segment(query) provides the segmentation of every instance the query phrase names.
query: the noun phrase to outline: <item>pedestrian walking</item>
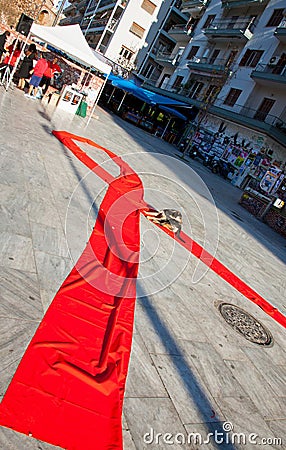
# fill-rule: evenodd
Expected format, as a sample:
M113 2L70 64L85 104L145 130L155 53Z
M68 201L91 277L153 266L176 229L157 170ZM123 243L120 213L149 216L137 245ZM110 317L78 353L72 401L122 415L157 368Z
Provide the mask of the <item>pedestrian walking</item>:
M48 89L52 82L55 73L61 73L62 71L60 67L57 63L58 62L58 58L56 56L53 60L48 62L48 67L46 71L44 73L40 83L40 87L44 87L42 92L45 95Z
M44 73L47 69L48 67L48 63L46 59L42 57L37 61L37 62L32 72L33 72L32 76L29 83L29 89L27 94L25 94L26 97L35 99L37 94L39 85Z

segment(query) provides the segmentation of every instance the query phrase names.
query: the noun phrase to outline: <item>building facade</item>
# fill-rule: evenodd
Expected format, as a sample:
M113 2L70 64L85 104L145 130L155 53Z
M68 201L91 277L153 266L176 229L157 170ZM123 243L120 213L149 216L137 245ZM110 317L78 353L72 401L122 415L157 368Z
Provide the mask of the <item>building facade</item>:
M156 91L164 91L165 94L185 101L200 108L196 127L190 128L190 133L196 132L195 140L207 148L211 148L221 155L232 145L241 159L252 151L254 155L261 152L271 161L280 164L286 161L286 0L183 0L180 9L188 22L181 21L181 26L165 28L166 18L153 25L147 38L148 46L143 48L138 57L138 74L146 86ZM156 50L161 47L161 29L169 35L168 40L174 39L173 46L166 47L169 52L169 60Z
M86 8L88 6L89 0L69 0L69 5L64 9L63 13L65 17L61 20L59 24L62 25L66 25L81 24L81 23L83 19Z
M90 46L95 50L101 53L108 59L119 64L128 70L133 70L136 66L136 59L139 51L145 43L146 37L153 22L157 20L157 16L163 0L119 0L115 1L109 0L91 0L87 2L74 2L64 11L65 15L73 15L72 20L68 17L60 24L67 24L69 19L73 21L68 23L80 23L83 32Z

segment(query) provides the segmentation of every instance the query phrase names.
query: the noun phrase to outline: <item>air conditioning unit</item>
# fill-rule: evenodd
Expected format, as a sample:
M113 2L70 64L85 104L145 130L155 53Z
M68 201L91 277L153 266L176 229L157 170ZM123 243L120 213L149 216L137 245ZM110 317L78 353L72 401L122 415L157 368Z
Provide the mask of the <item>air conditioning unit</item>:
M274 56L276 57L272 57L269 62L268 65L272 67L277 65L280 58L279 56Z

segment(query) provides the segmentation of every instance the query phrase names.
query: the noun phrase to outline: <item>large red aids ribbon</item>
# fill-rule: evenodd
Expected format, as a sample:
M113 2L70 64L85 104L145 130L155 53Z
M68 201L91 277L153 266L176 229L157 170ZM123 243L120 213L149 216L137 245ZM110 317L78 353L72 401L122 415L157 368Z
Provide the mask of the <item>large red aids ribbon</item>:
M139 212L145 215L149 208L143 199L143 188L141 180L133 170L115 154L87 139L64 132L54 132L55 136L66 146L90 169L108 183L109 187L101 204L95 226L85 250L56 295L26 351L2 401L0 409L0 424L70 450L122 450L121 418L123 397L131 346L136 286L139 258ZM286 327L286 318L280 312L198 244L182 232L179 238L166 228L161 229L183 246L242 294L260 307L277 322ZM81 141L105 152L120 168L120 177L114 178L77 146L74 141Z
M139 224L140 208L146 206L143 200L143 188L141 180L127 164L111 152L86 139L63 132L54 132L55 136L65 145L88 167L110 185L100 206L95 226L85 250L57 293L26 351L1 404L0 413L0 424L58 446L69 449L96 450L122 449L122 429L121 418L123 397L131 346L140 243ZM90 158L72 140L85 142L105 152L120 168L120 176L116 178L112 176Z

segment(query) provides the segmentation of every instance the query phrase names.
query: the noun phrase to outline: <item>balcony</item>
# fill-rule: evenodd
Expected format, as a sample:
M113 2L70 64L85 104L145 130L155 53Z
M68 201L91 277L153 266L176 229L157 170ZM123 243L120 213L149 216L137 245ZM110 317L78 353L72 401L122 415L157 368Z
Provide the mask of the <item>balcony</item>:
M239 17L237 20L228 18L218 20L214 20L204 31L205 35L213 40L225 41L229 41L231 38L231 42L235 42L234 41L246 43L252 37L255 26L253 17L244 17L246 18Z
M174 15L174 14L178 17L179 17L181 21L185 21L187 24L187 22L189 19L189 14L186 13L182 11L181 6L181 1L179 5L178 1L177 3L172 6L171 6L170 10L172 15Z
M107 18L102 19L98 19L94 18L93 20L85 21L83 25L82 26L82 31L85 32L83 31L90 33L98 32L102 32L105 28L107 24L109 19Z
M205 73L210 74L213 76L217 76L228 75L229 71L229 69L227 65L228 60L224 59L218 59L212 60L212 58L207 58L203 57L199 58L197 57L193 57L187 64L187 65L190 70L194 70L196 71Z
M286 18L284 19L283 19L279 26L276 29L274 34L276 38L278 38L282 43L286 43Z
M69 25L80 24L82 17L81 15L76 15L78 16L69 17L65 18L60 21L60 25Z
M169 34L169 31L164 30L166 29L162 29L159 31L161 35L165 37L168 41L169 43L170 41L174 44L177 44L177 42L175 38Z
M236 8L247 7L252 5L254 6L256 5L261 6L259 5L263 6L268 3L269 3L269 0L222 0L222 7L225 8L229 9Z
M239 105L234 105L238 108L241 108L239 112L235 112L221 107L211 105L209 112L216 115L220 117L240 124L266 134L270 137L274 139L283 145L286 145L286 124L285 120L273 115L269 114L260 113L255 109Z
M182 2L182 6L181 8L182 12L191 14L191 15L200 13L203 10L207 3L207 0L183 0Z
M88 3L88 0L83 0L79 2L77 6L77 9L81 12L83 12L85 9Z
M70 16L70 14L76 11L77 9L77 5L75 4L71 4L65 8L63 12L65 15Z
M159 51L155 48L153 48L152 53L153 58L159 63L164 66L168 67L172 66L176 66L178 65L182 55L177 53L163 52Z
M251 76L256 82L263 85L272 86L277 86L277 84L285 84L285 93L286 91L286 60L284 65L279 65L279 60L276 66L270 65L258 64L256 68L252 71Z
M174 25L170 28L168 32L171 37L174 38L177 42L181 42L188 43L193 34L193 33L190 27L189 30L186 25L181 24L175 25Z
M103 9L105 10L114 8L116 4L116 1L114 0L98 0L98 2L94 5L87 9L86 10L85 14L92 14L96 11L102 10Z

